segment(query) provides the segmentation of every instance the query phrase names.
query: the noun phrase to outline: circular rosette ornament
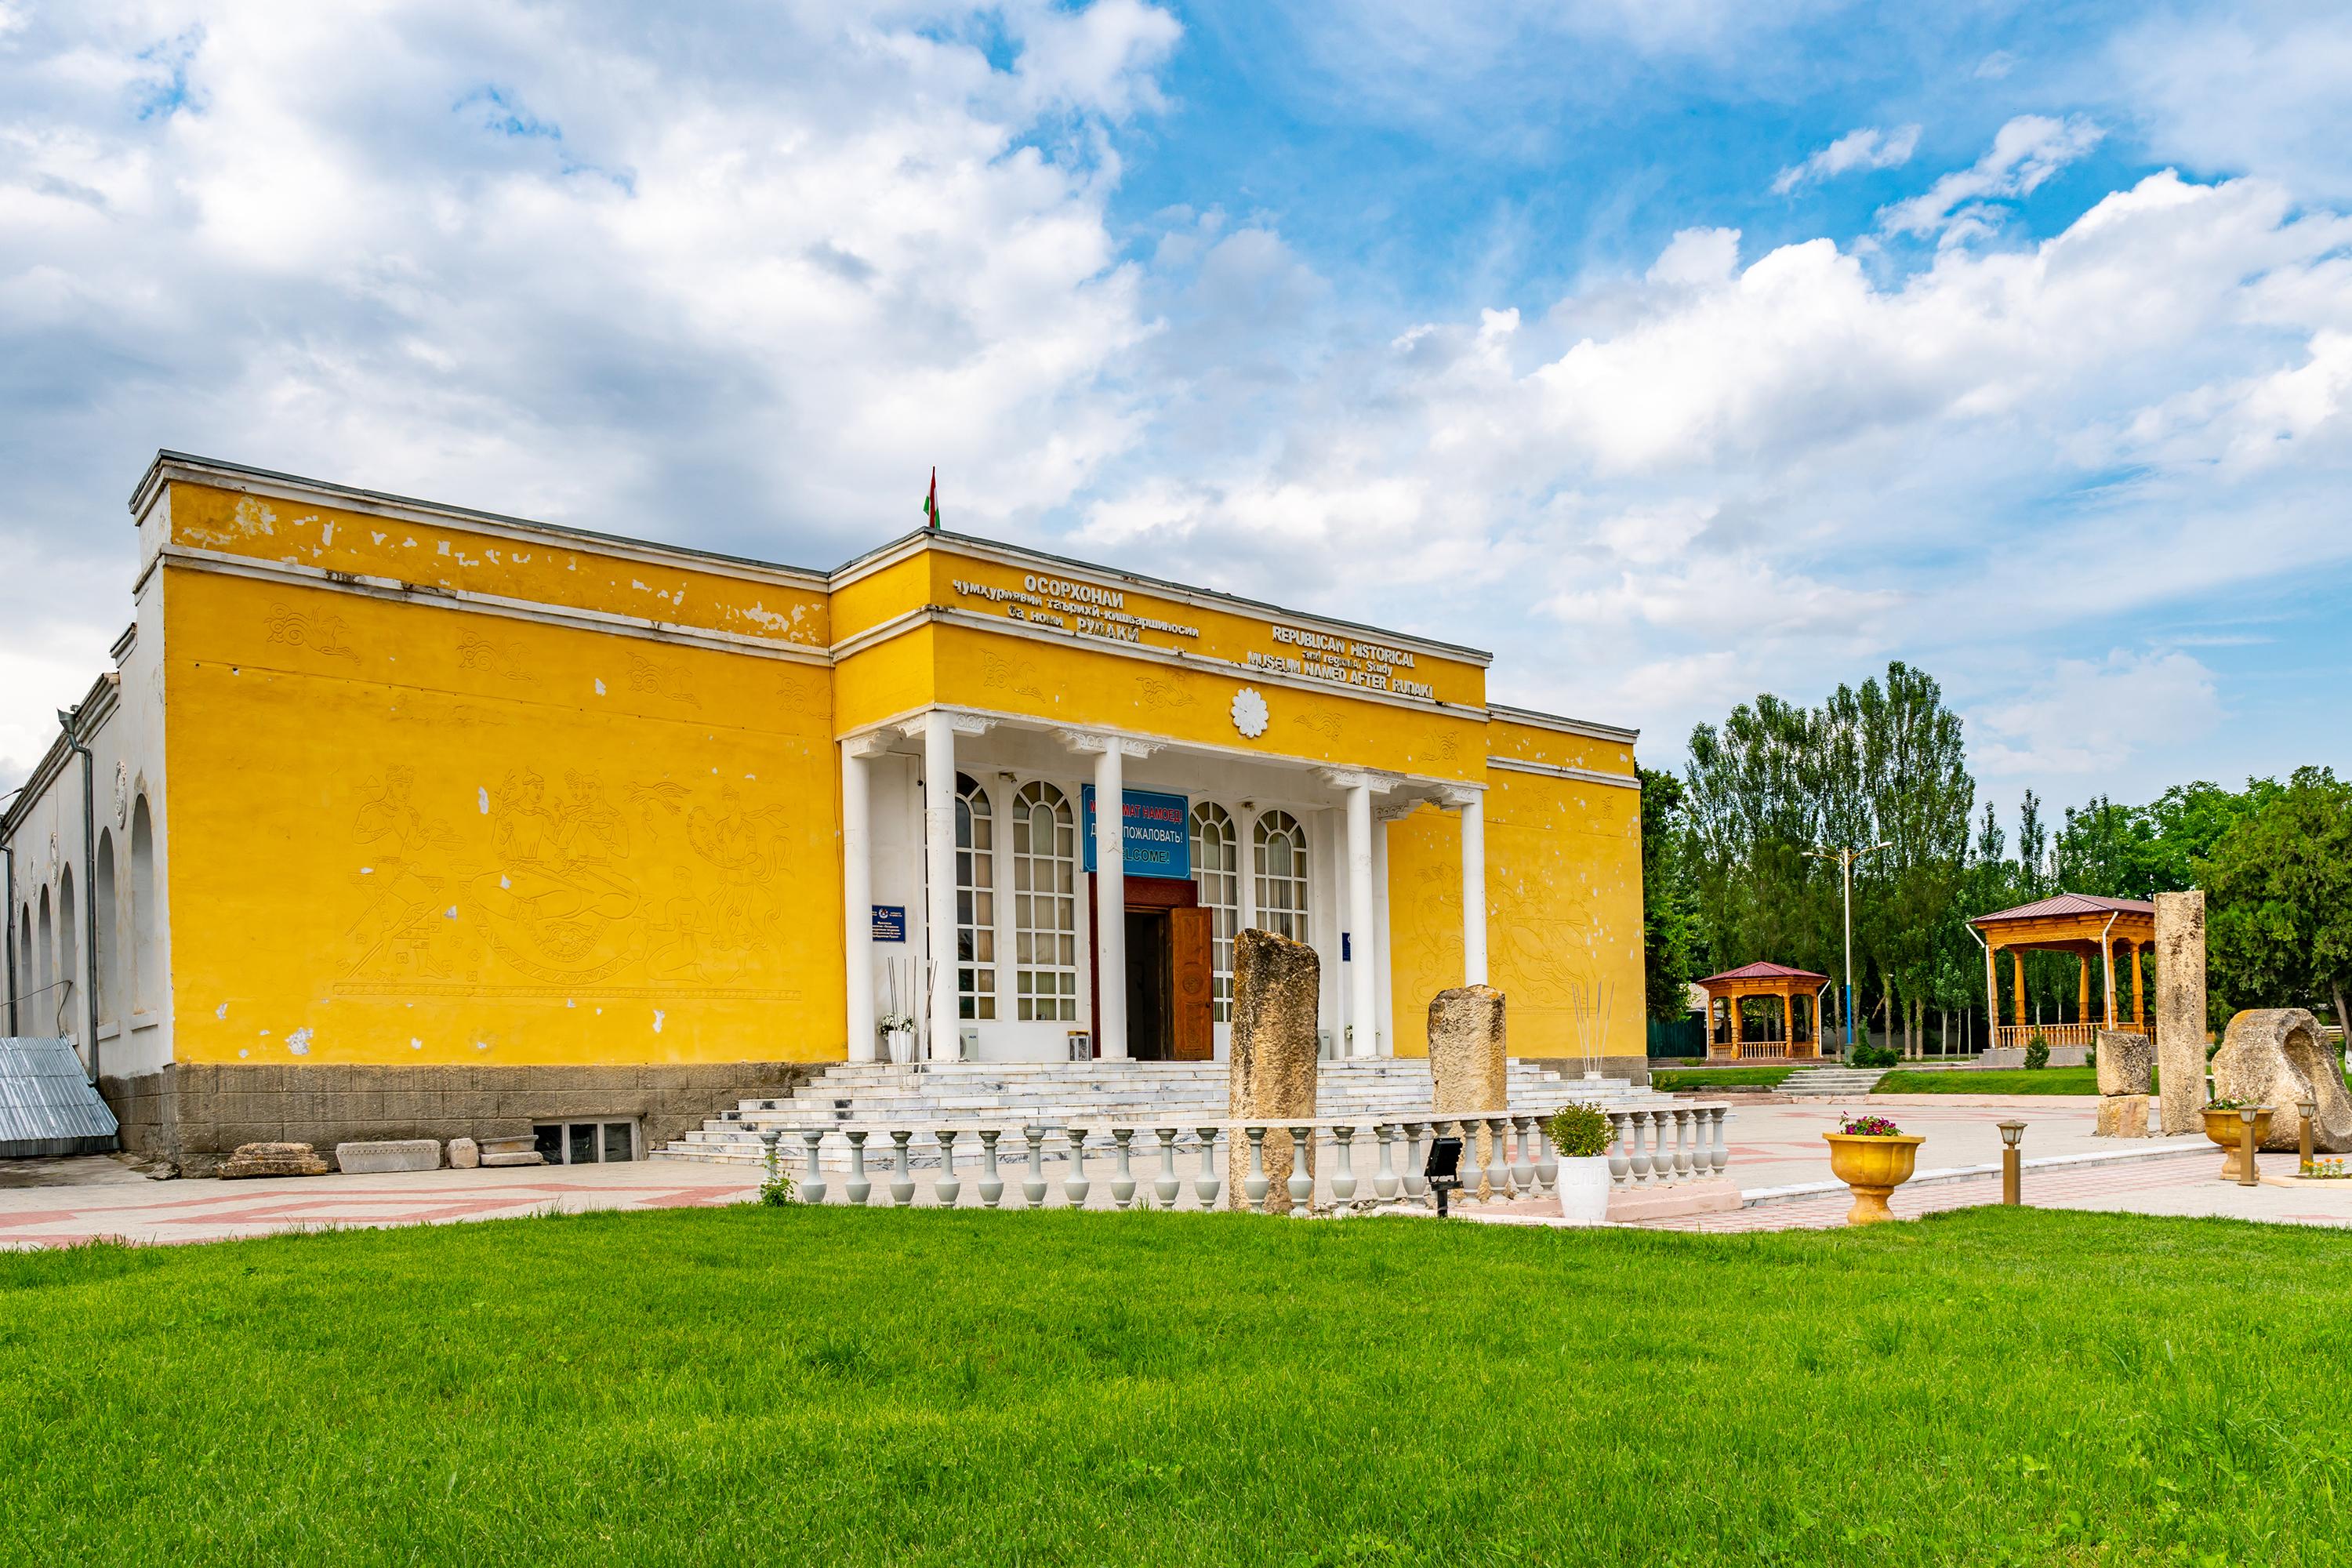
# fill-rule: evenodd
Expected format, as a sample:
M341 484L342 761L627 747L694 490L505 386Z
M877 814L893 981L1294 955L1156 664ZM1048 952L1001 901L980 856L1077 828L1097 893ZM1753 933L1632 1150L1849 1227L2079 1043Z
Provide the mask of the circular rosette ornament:
M1231 717L1238 731L1246 738L1255 739L1264 735L1268 726L1270 714L1265 698L1255 689L1244 688L1235 692L1231 707Z

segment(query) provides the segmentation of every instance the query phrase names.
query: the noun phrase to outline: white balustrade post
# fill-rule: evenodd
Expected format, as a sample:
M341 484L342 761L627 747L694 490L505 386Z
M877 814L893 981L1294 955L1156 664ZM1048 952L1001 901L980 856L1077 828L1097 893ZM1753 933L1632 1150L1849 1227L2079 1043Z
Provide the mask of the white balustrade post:
M1262 1211L1270 1188L1270 1182L1263 1162L1263 1145L1266 1129L1261 1125L1250 1125L1244 1130L1249 1144L1249 1162L1244 1183L1244 1192L1248 1207L1253 1211Z
M1072 1124L1065 1129L1069 1158L1069 1170L1063 1184L1064 1194L1070 1207L1082 1208L1091 1188L1086 1173L1084 1147L1087 1131L1081 1126Z
M1631 1156L1631 1184L1637 1187L1648 1185L1653 1163L1646 1142L1646 1129L1653 1114L1646 1110L1637 1110L1629 1113L1628 1135Z
M845 1135L850 1145L850 1171L845 1185L845 1196L850 1205L863 1206L868 1202L873 1190L865 1167L865 1145L868 1133L863 1130L845 1130Z
M994 1209L998 1207L1003 1192L1003 1184L998 1165L998 1147L1002 1129L988 1128L980 1131L979 1135L982 1142L983 1163L982 1175L978 1184L978 1192L984 1208Z
M1694 1164L1690 1145L1693 1140L1692 1118L1704 1114L1678 1107L1675 1112L1676 1133L1675 1149L1675 1173L1678 1180L1686 1181L1693 1175Z
M821 1166L821 1146L824 1133L821 1129L814 1131L804 1130L800 1133L806 1149L806 1177L803 1184L802 1195L804 1202L814 1205L822 1205L825 1200L828 1189L823 1176Z
M1487 1183L1506 1202L1516 1196L1507 1145L1508 1122L1505 1117L1487 1118L1489 1135L1486 1173Z
M1403 1124L1407 1148L1405 1168L1402 1180L1405 1197L1419 1201L1426 1196L1428 1189L1424 1158L1421 1146L1424 1128L1429 1125L1420 1121L1409 1121Z
M1536 1191L1536 1165L1530 1148L1533 1117L1520 1115L1513 1118L1514 1140L1514 1159L1513 1173L1516 1183L1522 1192L1532 1194Z
M1116 1166L1111 1191L1116 1208L1123 1210L1131 1205L1137 1184L1130 1169L1130 1144L1135 1131L1130 1128L1113 1128L1111 1133L1115 1144Z
M1373 1180L1374 1195L1381 1202L1391 1202L1397 1198L1401 1190L1401 1184L1392 1165L1392 1148L1396 1128L1392 1123L1383 1122L1376 1125L1375 1131L1378 1142L1378 1165Z
M940 1172L934 1183L935 1199L940 1206L950 1208L956 1206L960 1195L961 1184L957 1175L954 1156L954 1144L958 1134L955 1130L942 1128L935 1131L940 1156Z
M889 1135L894 1142L892 1174L889 1189L894 1206L908 1206L911 1205L915 1189L909 1164L909 1145L912 1135L912 1130L892 1131Z
M1153 1129L1160 1145L1160 1168L1154 1184L1154 1194L1162 1208L1174 1208L1181 1194L1181 1185L1176 1164L1176 1142L1180 1130L1171 1126Z
M1342 1124L1331 1129L1336 1149L1336 1168L1332 1179L1332 1191L1335 1201L1343 1205L1351 1200L1356 1190L1357 1180L1352 1170L1352 1141L1356 1129L1352 1126Z
M1726 1142L1726 1124L1727 1107L1717 1106L1711 1110L1712 1138L1711 1163L1713 1173L1718 1177L1724 1174L1730 1162L1730 1153Z
M1312 1128L1293 1126L1289 1131L1293 1145L1293 1161L1286 1184L1286 1191L1293 1210L1311 1209L1314 1182L1309 1164Z
M1629 1111L1611 1110L1606 1112L1611 1124L1611 1141L1607 1154L1612 1186L1629 1185L1631 1164L1626 1131L1632 1117Z
M1538 1117L1537 1121L1538 1155L1537 1176L1539 1186L1545 1190L1557 1193L1559 1169L1558 1151L1550 1132L1549 1119Z
M1194 1194L1204 1210L1213 1210L1216 1206L1223 1182L1215 1168L1214 1156L1220 1129L1211 1126L1198 1129L1201 1154L1201 1167L1194 1182Z
M1043 1173L1042 1159L1045 1130L1042 1125L1029 1124L1023 1129L1027 1144L1027 1161L1026 1173L1022 1187L1025 1208L1034 1209L1042 1207L1046 1200L1047 1185Z

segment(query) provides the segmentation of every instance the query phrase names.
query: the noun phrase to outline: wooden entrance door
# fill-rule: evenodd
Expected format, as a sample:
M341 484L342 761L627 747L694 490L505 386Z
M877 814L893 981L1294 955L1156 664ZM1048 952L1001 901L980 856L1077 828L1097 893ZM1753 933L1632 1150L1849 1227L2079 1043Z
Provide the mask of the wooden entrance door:
M1179 1060L1208 1060L1213 1058L1213 956L1212 910L1201 907L1171 909L1169 915L1172 953L1172 1057Z

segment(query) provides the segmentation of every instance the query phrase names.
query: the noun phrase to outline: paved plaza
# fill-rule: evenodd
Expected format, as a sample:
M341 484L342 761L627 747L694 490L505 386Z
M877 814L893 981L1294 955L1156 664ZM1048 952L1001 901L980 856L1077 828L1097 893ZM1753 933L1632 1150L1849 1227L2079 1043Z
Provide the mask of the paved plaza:
M1969 1169L1998 1165L2000 1121L2026 1121L2024 1195L2035 1206L2179 1215L2219 1215L2286 1223L2352 1226L2352 1182L2339 1187L2242 1186L2216 1179L2221 1155L2201 1135L2129 1142L2093 1138L2094 1102L2068 1098L1885 1097L1846 1103L1742 1104L1728 1123L1729 1176L1747 1200L1738 1209L1643 1221L1645 1227L1713 1232L1841 1226L1852 1200L1832 1183L1822 1132L1857 1110L1886 1115L1923 1136L1916 1180L1895 1193L1892 1208L1905 1216L1999 1201L1998 1174ZM9 1162L0 1172L0 1247L58 1246L109 1237L145 1244L215 1240L294 1230L443 1223L566 1212L721 1205L751 1200L758 1186L756 1170L672 1161L593 1165L238 1181L152 1180L110 1156ZM1556 1203L1547 1198L1462 1206L1466 1216L1493 1223L1559 1224ZM2266 1153L2260 1162L2265 1177L2292 1175L2295 1156Z

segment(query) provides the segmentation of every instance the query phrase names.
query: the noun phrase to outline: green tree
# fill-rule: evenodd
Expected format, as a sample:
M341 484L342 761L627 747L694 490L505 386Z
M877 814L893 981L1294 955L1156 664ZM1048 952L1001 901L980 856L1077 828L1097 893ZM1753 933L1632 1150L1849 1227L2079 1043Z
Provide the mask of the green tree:
M1688 1016L1687 986L1699 973L1700 930L1697 892L1691 877L1682 823L1685 795L1683 783L1670 773L1642 769L1641 779L1645 982L1645 1006L1648 1017L1670 1023Z
M2208 892L2209 963L2217 998L2228 1009L2329 1000L2337 1022L2346 1022L2346 994L2352 989L2352 784L2337 781L2330 768L2298 768L2287 784L2248 793L2260 797L2217 839L2210 856L2195 868Z

